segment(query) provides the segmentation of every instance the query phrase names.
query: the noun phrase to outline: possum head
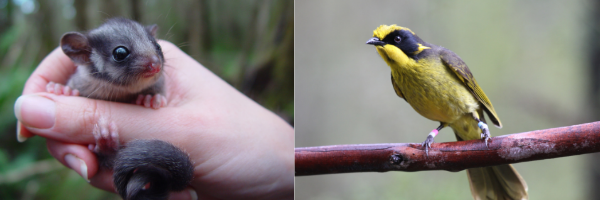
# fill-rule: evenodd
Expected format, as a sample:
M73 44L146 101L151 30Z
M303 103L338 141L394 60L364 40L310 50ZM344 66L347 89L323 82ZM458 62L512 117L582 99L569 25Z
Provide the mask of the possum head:
M151 85L159 79L164 63L164 59L161 48L156 41L155 37L157 29L157 25L143 26L136 22L131 20L120 18L110 19L99 27L84 34L77 32L69 32L62 36L60 45L64 53L79 67L83 67L92 77L112 83L121 86L128 86L134 84L140 87L146 87Z

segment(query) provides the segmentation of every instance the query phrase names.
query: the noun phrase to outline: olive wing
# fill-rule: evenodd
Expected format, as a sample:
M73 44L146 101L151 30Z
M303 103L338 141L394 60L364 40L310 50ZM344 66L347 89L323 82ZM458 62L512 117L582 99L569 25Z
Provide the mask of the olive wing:
M440 53L440 57L444 65L450 68L456 75L464 84L467 88L482 105L484 109L493 123L495 125L501 129L502 125L490 101L478 84L467 66L456 54L451 51L446 49L442 49ZM482 118L484 116L479 116Z

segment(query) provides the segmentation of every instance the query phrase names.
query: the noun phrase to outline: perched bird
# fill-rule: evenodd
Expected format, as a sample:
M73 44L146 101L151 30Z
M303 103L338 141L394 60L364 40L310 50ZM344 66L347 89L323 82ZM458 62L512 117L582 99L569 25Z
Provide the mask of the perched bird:
M467 66L458 55L447 49L425 42L409 29L395 25L380 25L373 33L373 38L368 40L367 44L374 45L379 54L391 69L391 81L396 94L407 102L421 115L431 120L440 121L440 126L430 132L423 144L427 154L431 144L440 130L447 126L451 127L459 141L466 140L484 139L486 146L490 137L490 133L482 112L485 112L494 125L501 129L502 125L490 101L478 84ZM528 199L527 186L524 180L511 165L499 165L497 166L467 169L472 194L475 199Z

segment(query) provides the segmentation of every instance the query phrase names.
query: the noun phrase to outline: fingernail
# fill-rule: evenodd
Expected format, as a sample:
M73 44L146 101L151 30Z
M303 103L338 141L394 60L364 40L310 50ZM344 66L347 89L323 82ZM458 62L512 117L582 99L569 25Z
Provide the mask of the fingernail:
M21 131L22 129L21 130L21 126L20 122L17 122L17 141L21 143L25 142L28 138L22 135Z
M189 192L192 200L198 200L198 197L196 191L192 189L188 189Z
M86 163L82 160L72 154L66 154L64 158L65 161L70 168L74 170L79 174L88 182L89 182L87 171L88 171Z
M15 115L19 121L23 123L23 125L30 127L42 129L50 128L54 126L55 120L55 102L47 98L41 96L35 95L23 95L18 98L15 103L14 109Z
M185 190L174 192L169 193L169 198L167 199L179 199L194 200L198 200L198 197L196 191L190 188L186 188Z

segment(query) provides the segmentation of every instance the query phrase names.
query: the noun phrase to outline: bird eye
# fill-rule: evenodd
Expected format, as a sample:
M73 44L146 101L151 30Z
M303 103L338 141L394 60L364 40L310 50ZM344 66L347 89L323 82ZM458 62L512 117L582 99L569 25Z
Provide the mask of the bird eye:
M401 37L400 36L396 36L394 39L395 42L398 43L401 41Z
M116 62L120 62L127 58L128 57L130 53L128 49L126 47L120 46L113 50L113 58Z

